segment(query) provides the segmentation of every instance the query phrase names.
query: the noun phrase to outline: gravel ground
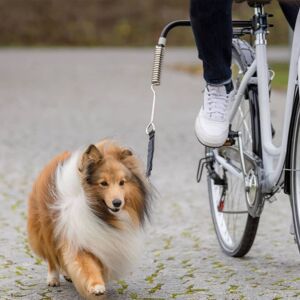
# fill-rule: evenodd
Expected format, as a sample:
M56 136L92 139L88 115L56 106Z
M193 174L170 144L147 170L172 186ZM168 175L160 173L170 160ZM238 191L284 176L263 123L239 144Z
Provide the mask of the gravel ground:
M71 283L63 281L59 288L48 288L46 284L46 265L33 255L28 247L26 235L26 201L34 179L42 167L56 154L66 149L72 150L107 137L112 137L131 147L145 160L147 140L144 130L150 116L151 96L149 86L152 63L152 50L120 49L1 49L0 54L0 94L1 108L0 151L1 155L0 166L0 299L79 299ZM158 88L156 119L157 134L156 149L152 181L158 192L158 196L154 204L152 224L147 225L144 254L135 272L122 280L108 284L108 299L300 299L300 275L299 268L300 256L289 230L291 215L288 197L280 193L273 204L266 203L255 243L250 253L244 259L232 259L222 254L216 239L210 217L206 181L196 184L195 177L198 159L203 156L203 148L197 141L194 135L193 123L201 102L203 83L200 78L175 71L167 67L164 72L162 86ZM167 66L177 62L196 62L196 52L183 50L170 51L166 58ZM279 128L284 94L277 92L274 96L272 111L275 126Z

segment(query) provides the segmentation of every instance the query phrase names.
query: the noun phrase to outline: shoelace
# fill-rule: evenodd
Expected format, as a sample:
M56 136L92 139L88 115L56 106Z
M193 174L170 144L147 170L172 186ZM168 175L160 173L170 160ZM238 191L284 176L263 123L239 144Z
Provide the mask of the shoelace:
M228 108L230 101L229 94L226 94L226 92L220 89L224 87L218 87L210 86L208 91L207 89L207 100L205 104L208 106L205 109L206 112L211 119L219 121L224 121L227 115Z

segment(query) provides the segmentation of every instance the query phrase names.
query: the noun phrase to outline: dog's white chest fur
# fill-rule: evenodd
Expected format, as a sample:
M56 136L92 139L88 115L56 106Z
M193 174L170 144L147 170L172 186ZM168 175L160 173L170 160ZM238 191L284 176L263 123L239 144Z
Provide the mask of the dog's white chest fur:
M74 253L79 250L83 249L88 251L98 257L108 270L111 278L118 278L128 271L132 265L132 263L138 259L140 253L142 242L142 231L134 228L126 212L121 212L120 217L125 225L125 230L118 230L111 227L99 218L93 213L88 205L88 201L80 183L80 179L77 168L78 161L80 157L80 152L76 152L62 165L57 168L55 181L56 187L56 201L53 207L57 213L57 218L55 226L55 235L58 239L62 238L67 240L71 245L70 249Z

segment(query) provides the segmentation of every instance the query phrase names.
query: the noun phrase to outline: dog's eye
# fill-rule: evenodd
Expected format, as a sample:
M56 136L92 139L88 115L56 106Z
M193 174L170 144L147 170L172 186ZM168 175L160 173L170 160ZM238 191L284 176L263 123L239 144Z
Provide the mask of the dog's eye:
M124 179L123 181L122 179L119 184L121 186L123 186L125 183Z
M100 185L104 187L107 187L108 185L109 184L105 181L101 181L103 182L100 182Z

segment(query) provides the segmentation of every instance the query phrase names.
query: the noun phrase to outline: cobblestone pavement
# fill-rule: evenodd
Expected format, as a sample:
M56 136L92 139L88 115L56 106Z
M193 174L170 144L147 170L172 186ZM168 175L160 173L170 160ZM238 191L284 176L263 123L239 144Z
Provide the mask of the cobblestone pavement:
M151 94L149 87L152 59L152 50L80 49L75 50L61 49L33 49L27 50L1 49L0 54L0 96L1 106L0 151L1 155L0 166L0 299L79 299L72 285L63 280L59 288L47 288L46 283L46 265L33 256L27 245L25 221L27 197L34 179L44 164L56 154L66 149L72 150L105 137L112 137L130 146L145 160L147 139L144 130L150 116ZM144 253L137 270L123 280L109 284L107 299L291 299L300 298L300 256L289 230L291 215L288 196L280 195L274 204L266 204L255 243L250 253L244 259L232 259L222 254L215 237L210 215L205 181L198 185L195 180L197 161L203 154L203 148L194 138L193 123L199 107L203 85L200 78L175 71L167 66L163 75L163 83L158 92L156 118L157 144L152 180L159 194L155 202L152 224L147 227ZM183 50L171 51L165 60L169 66L175 62L196 62L196 53ZM283 102L283 94L274 92L273 111L275 128L280 124L280 107Z

